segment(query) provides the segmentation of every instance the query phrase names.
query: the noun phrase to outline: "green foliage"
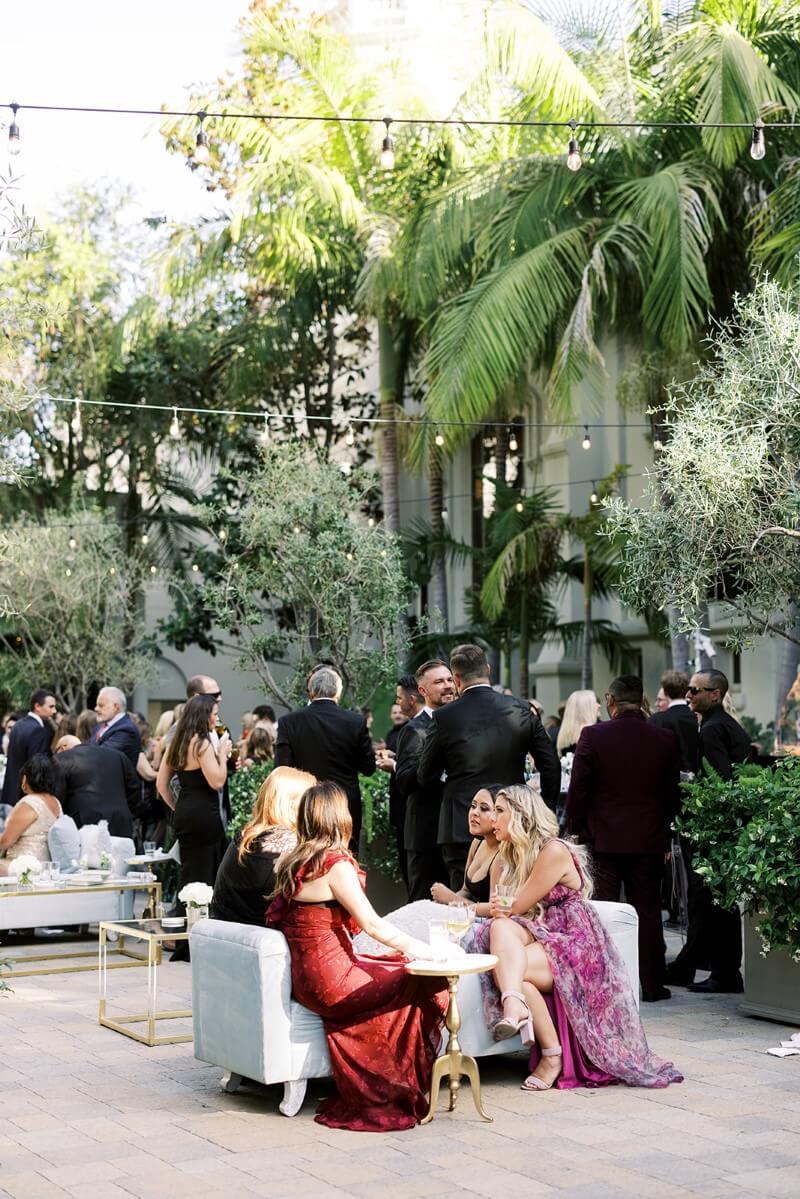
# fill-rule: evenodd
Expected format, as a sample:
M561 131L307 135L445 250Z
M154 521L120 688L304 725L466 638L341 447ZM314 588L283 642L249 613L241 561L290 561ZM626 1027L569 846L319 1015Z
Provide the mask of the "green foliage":
M318 662L329 662L341 674L350 703L365 704L403 658L406 641L403 622L410 587L403 573L398 542L381 526L370 527L357 511L364 498L352 478L301 443L266 446L260 468L242 484L246 497L236 535L225 542L227 556L220 579L206 586L206 601L222 627L238 635L242 647L241 665L255 670L270 694L288 708L305 699L307 671Z
M728 908L741 901L747 911L756 915L765 954L772 948L787 948L800 961L800 791L800 758L787 757L778 761L775 771L751 765L735 767L733 783L725 781L713 773L684 786L685 793L679 827L692 843L694 868L702 875L720 904Z
M363 809L363 822L366 836L365 853L363 865L365 869L375 871L395 882L402 882L396 839L389 818L389 777L384 771L377 771L373 776L359 778Z
M716 330L709 359L687 385L673 387L664 408L670 436L649 475L642 507L612 499L607 506L608 529L624 545L620 589L624 600L633 607L674 608L686 630L695 626L697 609L713 598L719 600L736 625L730 642L740 644L766 631L783 632L790 624L789 607L800 593L800 555L795 544L800 535L800 439L800 285L786 288L767 278L749 295L736 300L734 320Z
M269 776L274 766L273 762L266 762L240 767L229 779L229 794L231 809L231 814L228 826L228 836L232 839L251 818L256 798L262 784Z
M6 526L0 534L0 593L5 609L5 619L0 627L1 677L11 691L30 691L34 685L51 685L58 700L70 711L85 705L91 686L112 684L126 691L153 677L153 646L147 643L138 598L149 574L143 558L127 556L119 526L97 513L85 511L74 514L74 527L54 513L44 515L48 523L41 525L27 519Z
M7 981L0 977L0 994L9 994L13 992L13 988L9 985ZM0 974L1 976L3 971L11 971L12 965L10 961L6 959L0 959Z

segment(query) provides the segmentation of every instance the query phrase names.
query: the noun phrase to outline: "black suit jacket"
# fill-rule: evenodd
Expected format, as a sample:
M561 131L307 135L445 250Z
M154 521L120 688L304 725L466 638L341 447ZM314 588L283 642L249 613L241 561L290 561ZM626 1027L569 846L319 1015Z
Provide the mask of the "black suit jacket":
M275 766L287 765L310 772L320 781L333 781L343 788L350 802L360 812L361 799L358 781L358 774L372 775L376 768L375 754L364 717L357 713L343 709L333 699L320 699L280 718L275 749Z
M745 730L718 704L704 715L700 726L699 737L699 755L696 769L703 774L705 762L724 779L731 780L733 776L732 768L734 764L749 762L754 757L749 737Z
M131 812L136 809L140 796L140 783L137 775L127 758L120 752L105 746L84 744L56 755L61 779L60 796L64 812L72 817L78 827L107 819L110 835L132 837L132 823Z
M398 741L397 756L394 777L396 789L405 802L404 841L406 849L417 852L433 850L436 846L444 783L439 779L425 786L419 783L417 771L422 750L432 725L432 718L423 710L402 727Z
M699 748L699 726L696 716L686 703L681 703L671 707L662 712L655 712L650 718L650 724L672 731L677 738L680 747L681 771L688 772L696 772Z
M551 741L530 706L512 696L501 695L487 685L467 688L460 699L441 707L434 713L430 730L422 750L418 771L419 784L423 787L433 786L446 770L438 838L440 844L466 842L472 840L468 828L468 809L474 794L483 786L494 783L505 784L524 783L526 755L530 753L540 774L542 795L550 807L555 809L560 793L560 766Z
M49 753L54 733L53 728L49 721L44 721L43 727L33 715L27 714L14 724L9 735L6 769L2 793L2 803L14 806L21 796L20 773L23 766L34 754Z
M101 748L111 748L123 754L128 760L135 770L137 765L139 755L142 751L142 739L138 728L128 715L124 714L121 718L108 728L104 732L95 743Z
M574 756L567 802L568 828L600 853L659 854L669 848L671 822L677 811L679 799L680 751L675 733L655 726L638 710L622 712L613 719L584 728L580 735Z

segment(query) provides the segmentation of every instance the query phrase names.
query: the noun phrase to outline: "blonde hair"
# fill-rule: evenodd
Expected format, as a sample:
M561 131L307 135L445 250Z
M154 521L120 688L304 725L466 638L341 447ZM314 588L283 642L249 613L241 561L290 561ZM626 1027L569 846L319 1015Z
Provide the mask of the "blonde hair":
M153 735L155 739L163 738L176 721L174 709L170 709L163 712L159 718L154 731Z
M556 748L559 753L571 746L576 744L583 729L588 726L596 724L597 718L597 699L593 690L579 690L571 693L566 702L563 715L556 742Z
M274 769L259 789L250 819L243 829L237 855L239 863L242 863L256 841L271 828L279 827L295 829L298 806L304 792L316 783L315 776L286 765Z
M303 881L309 881L322 875L326 857L332 852L343 852L355 863L348 846L352 833L352 820L346 795L336 783L326 781L317 783L306 790L301 797L297 817L297 829L298 843L295 849L284 854L277 862L274 896L280 894L289 900L296 894L298 887L298 873L305 868Z
M541 849L548 840L558 838L559 830L557 818L537 791L526 785L511 785L500 789L494 800L504 799L509 809L508 840L501 843L500 856L503 867L500 882L511 886L518 891L529 879ZM593 887L588 868L588 855L585 848L571 842L569 846L574 856L579 860L582 879L581 895L588 899L591 895ZM541 914L541 904L536 904L535 914Z

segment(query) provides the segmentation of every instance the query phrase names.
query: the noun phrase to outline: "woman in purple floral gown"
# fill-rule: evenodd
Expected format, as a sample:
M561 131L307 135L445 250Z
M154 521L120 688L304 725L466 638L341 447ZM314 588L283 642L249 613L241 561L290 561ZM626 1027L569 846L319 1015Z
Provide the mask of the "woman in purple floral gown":
M557 821L538 794L529 787L516 785L502 789L495 798L496 836L500 842L502 865L496 879L514 891L513 904L503 909L503 896L492 895L491 920L476 926L470 947L474 952L493 952L500 959L493 975L481 975L485 1017L498 1041L518 1032L533 1045L529 1075L522 1088L528 1090L606 1085L619 1082L637 1086L664 1087L683 1078L673 1065L656 1057L649 1050L625 964L588 900L592 890L583 848L558 839Z

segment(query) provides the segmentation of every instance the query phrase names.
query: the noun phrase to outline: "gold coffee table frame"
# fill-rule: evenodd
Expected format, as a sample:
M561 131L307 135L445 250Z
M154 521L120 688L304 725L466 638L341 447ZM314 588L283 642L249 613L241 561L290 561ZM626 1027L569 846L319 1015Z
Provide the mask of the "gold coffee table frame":
M0 949L0 957L13 968L7 976L9 980L59 973L83 972L96 969L96 945L83 949L57 953L23 954L8 956L4 949ZM138 880L130 883L117 882L77 886L62 885L51 887L36 886L24 889L0 887L0 905L3 899L49 895L59 896L101 892L145 891L148 895L148 909L155 912L161 900L161 885L160 881L146 882ZM121 941L119 946L107 952L127 960L108 963L107 969L117 969L144 966L147 960L144 956L133 952ZM29 969L16 969L17 964L37 963L46 962L55 964ZM80 964L75 964L74 959L89 958L93 960ZM65 924L74 923L66 919Z
M461 975L471 973L483 973L495 968L498 960L495 955L468 954L464 957L447 962L416 960L406 964L406 970L411 974L427 977L443 977L447 979L449 998L445 1019L445 1025L449 1033L449 1039L444 1053L438 1057L433 1066L428 1114L419 1122L424 1125L432 1121L436 1110L441 1083L444 1077L448 1077L450 1093L448 1111L455 1110L462 1075L468 1078L475 1107L483 1120L493 1123L493 1118L486 1113L482 1104L478 1064L473 1057L463 1054L458 1038L461 1022L457 999L458 987Z
M150 1047L192 1041L192 1033L160 1035L156 1031L156 1023L162 1020L191 1018L191 1009L157 1011L157 966L161 963L163 941L188 940L189 931L185 922L182 929L166 928L156 919L125 921L105 921L100 923L99 956L99 1024ZM144 1013L122 1014L113 1017L107 1016L107 972L111 967L107 961L107 935L115 932L121 939L127 937L145 941L147 946L147 957L141 961L147 965L147 1009ZM142 1023L146 1024L146 1031L142 1032L129 1026Z

